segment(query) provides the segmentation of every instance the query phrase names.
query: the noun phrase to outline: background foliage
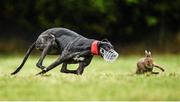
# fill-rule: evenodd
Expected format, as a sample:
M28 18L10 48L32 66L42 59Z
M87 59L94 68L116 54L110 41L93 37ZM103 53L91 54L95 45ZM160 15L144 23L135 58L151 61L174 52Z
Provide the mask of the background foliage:
M166 45L170 42L174 44L180 44L180 7L180 0L0 0L0 23L1 41L6 40L4 41L15 39L23 39L29 42L34 41L39 34L43 31L49 28L56 27L65 27L73 30L87 37L99 39L106 38L110 39L114 43L123 47L133 43L143 43L151 45L161 46Z

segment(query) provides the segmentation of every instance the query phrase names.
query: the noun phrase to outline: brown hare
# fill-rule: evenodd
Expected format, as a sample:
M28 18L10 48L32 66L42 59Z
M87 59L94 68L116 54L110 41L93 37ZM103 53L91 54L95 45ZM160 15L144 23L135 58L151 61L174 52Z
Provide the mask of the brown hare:
M150 50L149 53L146 49L145 51L145 57L140 59L137 63L137 67L136 74L143 74L149 72L153 74L159 74L159 72L153 72L153 67L154 67L158 68L164 72L164 69L161 67L155 64L154 65L153 59L151 55L151 54Z

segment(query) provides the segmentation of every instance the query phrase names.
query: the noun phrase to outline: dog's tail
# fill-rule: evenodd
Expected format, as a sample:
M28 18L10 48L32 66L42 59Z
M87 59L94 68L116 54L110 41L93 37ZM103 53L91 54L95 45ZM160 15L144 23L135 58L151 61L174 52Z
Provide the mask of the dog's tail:
M25 56L20 66L12 73L10 74L13 75L14 75L19 72L24 65L30 54L34 48L36 43L35 41L29 48L25 55Z

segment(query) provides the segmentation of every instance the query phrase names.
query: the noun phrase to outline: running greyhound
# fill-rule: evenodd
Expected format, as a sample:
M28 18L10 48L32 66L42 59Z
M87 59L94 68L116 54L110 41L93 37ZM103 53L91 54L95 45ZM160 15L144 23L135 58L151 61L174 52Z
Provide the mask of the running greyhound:
M43 70L39 73L37 75L46 73L54 68L59 65L62 64L62 68L61 68L60 72L65 73L70 73L79 75L83 74L85 67L89 65L93 57L93 55L99 55L108 61L113 61L117 59L118 55L118 54L114 49L112 45L108 40L104 40L100 41L93 39L88 39L80 35L75 32L65 28L51 28L41 33L39 37L37 39L30 47L26 53L24 58L21 64L11 75L13 75L19 72L25 63L33 49L35 48L40 51L42 51L42 53L39 60L36 65L39 68ZM43 61L46 55L59 55L58 59L47 67L43 66ZM75 70L68 70L67 67L68 64L76 64L79 63L79 67Z

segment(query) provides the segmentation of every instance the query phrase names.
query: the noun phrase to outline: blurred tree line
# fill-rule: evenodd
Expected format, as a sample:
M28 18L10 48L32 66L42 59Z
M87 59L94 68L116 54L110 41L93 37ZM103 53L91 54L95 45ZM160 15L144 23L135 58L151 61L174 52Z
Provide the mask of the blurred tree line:
M43 31L49 28L56 27L63 27L71 29L87 37L99 39L106 38L110 39L113 43L125 45L141 42L149 43L153 45L161 46L168 41L168 43L173 41L180 42L180 0L0 0L0 25L1 41L6 40L13 39L17 40L20 39L24 39L31 42Z

